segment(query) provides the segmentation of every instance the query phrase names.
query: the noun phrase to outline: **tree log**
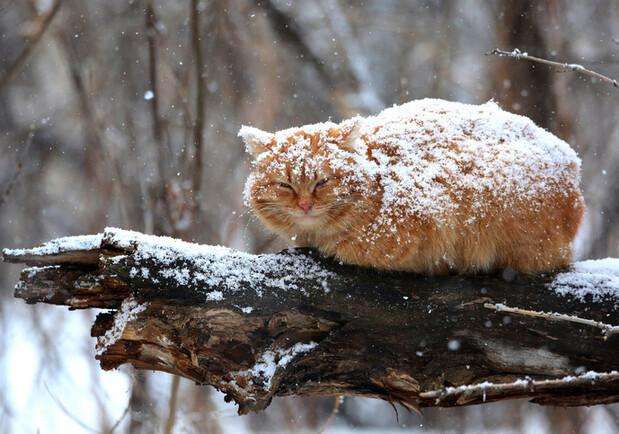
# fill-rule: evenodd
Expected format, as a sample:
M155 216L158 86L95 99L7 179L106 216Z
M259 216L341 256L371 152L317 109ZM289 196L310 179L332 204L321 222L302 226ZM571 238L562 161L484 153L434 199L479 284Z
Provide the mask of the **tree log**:
M382 399L412 409L435 406L450 407L526 397L539 404L569 406L619 402L619 259L579 262L569 271L555 275L516 275L508 269L500 276L460 276L438 277L385 272L344 265L304 248L268 255L251 255L221 247L203 246L109 228L103 234L55 240L39 248L3 251L3 260L32 266L23 270L14 295L30 303L51 303L75 309L102 308L90 332L97 340L97 358L106 371L129 362L134 368L169 372L217 388L239 404L239 414L266 409L273 396L355 395Z

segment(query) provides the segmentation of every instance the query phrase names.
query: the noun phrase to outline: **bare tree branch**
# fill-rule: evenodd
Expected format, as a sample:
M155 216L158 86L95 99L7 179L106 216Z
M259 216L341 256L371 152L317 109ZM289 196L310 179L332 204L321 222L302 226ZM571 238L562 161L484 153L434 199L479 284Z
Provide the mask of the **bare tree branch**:
M23 150L21 150L18 156L18 160L15 169L11 178L0 200L0 207L2 207L6 202L12 191L22 170L24 162L24 159L27 154L34 137L34 126L31 126L31 128L25 143Z
M29 41L26 46L20 54L8 68L4 74L0 78L0 91L12 78L21 68L42 38L59 9L62 0L55 0L50 10L40 26L39 30Z
M324 60L320 58L306 42L302 32L295 20L279 9L278 6L269 0L255 1L256 6L261 8L265 11L274 31L285 41L291 45L300 55L302 59L312 65L324 83L333 88L339 86L357 87L358 83L351 84L343 82L337 78L329 68Z
M206 97L205 74L205 67L202 52L200 29L201 6L199 0L191 0L191 7L190 21L191 27L191 40L197 87L196 92L196 112L193 133L193 141L195 152L193 171L193 180L194 200L199 200L203 169L203 145L204 123L205 118L204 114Z
M112 434L121 423L128 413L130 408L130 405L126 405L125 409L121 415L116 421L113 426L109 428L110 429L106 431L106 434Z
M614 326L597 321L594 321L573 316L561 314L553 313L539 312L509 307L502 304L495 304L485 303L484 307L497 310L498 311L513 313L523 315L527 315L559 321L569 321L594 327L601 329L606 336L607 336L619 333L619 326Z
M591 70L585 68L581 65L577 64L573 64L561 63L537 57L531 56L526 53L521 52L519 49L515 49L511 52L498 49L495 49L484 54L489 55L497 55L503 57L508 57L536 62L561 68L560 72L567 72L572 71L577 72L591 76L601 80L614 86L615 87L619 87L619 82L615 80Z
M339 396L335 396L334 405L334 406L328 418L323 425L319 431L319 434L323 434L324 432L338 413L340 404L343 399L343 397Z

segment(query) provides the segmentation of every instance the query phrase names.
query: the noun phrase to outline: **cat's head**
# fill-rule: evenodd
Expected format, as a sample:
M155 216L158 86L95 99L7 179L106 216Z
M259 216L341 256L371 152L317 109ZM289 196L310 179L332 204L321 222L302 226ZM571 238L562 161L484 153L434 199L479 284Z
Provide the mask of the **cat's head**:
M338 124L324 123L270 133L244 126L239 133L246 145L248 151L254 158L254 170L247 182L245 189L246 202L251 206L258 217L271 229L285 236L325 234L343 230L348 223L346 218L353 210L362 190L363 178L360 174L359 161L363 159L363 144L360 138L360 127L358 117Z

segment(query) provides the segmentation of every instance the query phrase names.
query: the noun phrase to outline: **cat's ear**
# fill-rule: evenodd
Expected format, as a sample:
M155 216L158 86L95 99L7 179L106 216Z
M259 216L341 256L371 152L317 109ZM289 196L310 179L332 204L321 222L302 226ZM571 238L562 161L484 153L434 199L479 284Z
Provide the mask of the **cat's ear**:
M361 122L362 118L358 116L357 117L347 120L343 122L339 125L341 137L339 144L340 148L350 152L354 152L357 147L358 141L360 138Z
M257 128L243 125L237 135L242 138L246 146L247 151L256 157L262 153L268 151L273 143L274 143L275 135L261 130Z

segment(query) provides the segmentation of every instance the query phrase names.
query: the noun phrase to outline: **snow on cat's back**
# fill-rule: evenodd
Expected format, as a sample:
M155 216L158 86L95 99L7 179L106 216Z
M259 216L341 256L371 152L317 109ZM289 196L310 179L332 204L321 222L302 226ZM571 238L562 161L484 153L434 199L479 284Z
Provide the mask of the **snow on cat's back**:
M477 106L432 99L426 99L388 108L376 116L366 118L358 117L337 124L329 122L269 133L245 126L239 131L254 159L254 169L247 182L245 192L246 201L266 226L297 244L317 247L324 253L347 263L383 269L435 274L492 272L508 268L523 272L553 271L565 267L571 259L573 241L584 212L584 204L579 188L580 160L568 144L535 125L527 118L503 111L493 102Z

